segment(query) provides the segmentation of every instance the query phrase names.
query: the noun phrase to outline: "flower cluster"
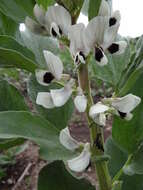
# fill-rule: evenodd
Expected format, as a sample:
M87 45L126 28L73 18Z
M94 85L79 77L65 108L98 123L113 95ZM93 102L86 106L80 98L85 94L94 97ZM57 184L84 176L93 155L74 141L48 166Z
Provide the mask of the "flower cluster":
M94 18L90 21L86 27L81 23L72 25L71 16L68 12L64 7L58 5L50 6L46 12L39 6L35 4L34 10L34 14L37 21L30 19L32 18L27 17L25 23L28 29L32 32L36 34L45 35L49 35L55 38L60 39L61 37L65 37L69 39L70 43L69 50L74 61L75 67L86 63L86 59L91 52L93 52L97 65L103 66L107 64L108 60L105 54L107 53L119 55L119 54L123 53L127 46L127 43L124 41L116 41L116 38L121 19L119 11L111 12L108 3L104 0L102 0L98 16ZM48 51L44 50L44 55L46 63L47 70L42 70L40 69L36 70L36 77L38 82L42 85L47 86L53 82L59 82L64 81L64 85L58 89L51 89L50 92L39 92L37 96L36 103L44 107L45 108L50 109L63 106L69 99L72 95L74 90L76 89L77 94L74 99L74 103L76 108L79 112L85 112L86 110L88 101L86 96L80 86L80 83L77 88L74 81L70 76L63 73L63 64L59 57ZM94 105L92 105L89 111L89 115L94 122L101 126L105 126L106 122L106 114L115 114L129 121L132 117L131 111L141 102L140 98L131 94L129 94L123 97L118 97L106 98L102 100ZM75 158L67 161L68 167L73 171L77 172L81 172L87 168L90 162L91 157L90 148L90 144L88 143L83 144L78 142L70 136L69 128L64 128L60 133L59 139L61 144L71 151L75 151L77 149L81 146L83 149L79 155Z

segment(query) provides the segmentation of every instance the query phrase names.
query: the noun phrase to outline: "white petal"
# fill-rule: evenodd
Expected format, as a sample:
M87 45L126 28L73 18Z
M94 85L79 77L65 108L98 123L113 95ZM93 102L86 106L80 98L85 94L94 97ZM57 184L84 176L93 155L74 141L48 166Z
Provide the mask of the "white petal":
M81 172L85 170L88 166L90 162L91 153L90 152L90 144L88 143L87 142L84 146L84 148L80 155L77 157L73 159L66 161L68 162L68 166L72 171L77 172Z
M133 118L133 114L131 113L127 113L126 117L124 118L128 121L129 121Z
M51 25L50 31L50 35L55 38L58 36L60 38L61 37L60 30L57 24L53 22Z
M47 30L42 27L41 26L41 25L30 18L28 17L26 17L25 22L26 27L33 33L35 34L42 35L48 35L49 34L48 31L45 31Z
M92 106L91 107L89 112L89 116L92 118L96 117L97 114L103 113L107 111L108 109L109 111L109 107L105 105L100 102L98 102L98 103Z
M39 84L46 86L47 86L51 83L48 83L44 82L44 77L47 72L48 74L48 71L44 70L38 70L38 68L35 72L35 75L37 80Z
M94 119L93 117L94 122L101 126L105 126L106 124L106 115L104 113L100 113L100 114L95 115Z
M54 104L56 107L60 107L64 105L69 99L72 93L72 85L74 85L69 83L72 81L70 81L65 85L66 86L60 89L50 90L52 91L50 91L52 99L53 99Z
M76 109L80 112L85 112L87 105L87 98L83 95L78 95L80 96L76 96L74 100L74 102Z
M56 6L50 6L48 7L48 11L46 13L46 18L45 16L46 22L46 24L49 29L50 29L51 25L53 22L57 24L60 28L65 36L66 35L68 34L68 29L71 24L71 17L68 11L62 6L58 6L60 5Z
M119 98L113 99L112 104L113 107L119 111L125 113L129 113L141 102L141 98L136 96L132 94L129 94L121 98Z
M104 0L102 0L99 11L98 16L109 16L110 14L110 8L108 2Z
M125 41L121 41L113 43L114 45L115 43L118 47L118 50L115 52L111 54L117 55L121 55L120 54L124 53L125 50L127 46L127 42ZM112 46L112 45L111 44L111 46ZM109 48L110 48L110 47L109 46ZM110 52L110 51L109 50L109 52Z
M34 14L37 20L41 25L45 25L45 12L42 7L40 7L37 3L34 7L33 12L34 10Z
M63 64L59 57L54 55L54 54L49 51L45 50L43 51L46 62L47 63L48 69L54 76L57 80L60 80L63 72Z
M99 45L103 44L103 41L105 28L107 28L108 22L108 17L104 17L98 16L94 18L89 22L89 23L86 28L84 33L85 37L85 41L87 46L90 48L94 48L97 44Z
M61 144L68 149L73 151L74 150L78 148L79 146L78 142L74 139L71 137L70 132L67 126L66 128L60 131L59 139Z
M36 103L37 104L43 106L45 108L50 109L55 107L52 100L51 95L50 93L46 92L39 92L37 96Z
M117 25L120 24L121 16L120 11L116 10L118 11L113 12L113 15L112 13L111 17L116 19L117 22L116 23Z
M79 24L71 25L73 26L69 27L69 30L68 37L70 41L70 51L72 56L76 56L77 53L81 51L85 56L89 53L89 49L90 48L86 47L84 37L84 31L85 27L84 24L80 23Z

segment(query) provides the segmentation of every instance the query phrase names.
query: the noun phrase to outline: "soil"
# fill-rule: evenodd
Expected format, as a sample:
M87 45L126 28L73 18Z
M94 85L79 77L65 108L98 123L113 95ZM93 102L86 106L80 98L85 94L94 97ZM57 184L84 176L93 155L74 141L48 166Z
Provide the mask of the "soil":
M37 190L37 184L38 174L42 167L48 164L44 161L40 159L38 152L38 146L31 142L27 141L26 143L28 143L28 148L23 152L15 157L15 164L7 167L6 174L6 175L0 182L0 190ZM85 120L85 116L86 115L75 112L72 118L73 118L69 125L71 133L72 136L79 141L85 142L89 141L89 131L87 127L87 121ZM96 177L94 172L92 168L88 168L88 171L85 173L79 174L82 175L90 180L92 184L95 184ZM104 131L105 131L105 140L111 133L111 121L109 121ZM25 170L28 169L27 173Z

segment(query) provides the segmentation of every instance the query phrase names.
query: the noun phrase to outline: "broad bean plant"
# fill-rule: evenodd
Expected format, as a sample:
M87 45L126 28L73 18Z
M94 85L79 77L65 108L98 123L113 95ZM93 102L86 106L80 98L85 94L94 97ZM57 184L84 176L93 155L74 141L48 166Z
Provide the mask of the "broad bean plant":
M143 190L143 148L142 144L143 140L143 105L141 101L143 94L143 67L142 63L143 57L143 37L134 39L128 38L124 38L118 34L121 18L120 11L112 11L112 2L103 0L72 0L74 1L66 0L27 0L23 1L17 0L1 0L0 5L1 16L0 37L0 67L7 69L15 68L26 72L26 78L28 98L32 101L32 108L25 103L25 99L13 85L1 77L0 90L0 95L1 99L0 106L0 138L4 142L11 141L11 146L15 145L19 140L28 139L39 145L39 153L41 158L49 162L40 172L38 182L38 190L72 190L76 189L87 190ZM83 113L86 118L90 135L90 141L84 143L76 140L72 135L69 126L69 122L73 116L74 109L79 114ZM95 101L93 91L95 90L91 83L99 83L99 81L105 84L111 89L111 93L102 95L99 101ZM96 175L95 183L93 184L86 179L83 174L88 172L90 167ZM104 135L110 119L112 127L112 135L105 141ZM85 14L88 19L87 25L78 22L79 14ZM70 73L67 68L72 68Z

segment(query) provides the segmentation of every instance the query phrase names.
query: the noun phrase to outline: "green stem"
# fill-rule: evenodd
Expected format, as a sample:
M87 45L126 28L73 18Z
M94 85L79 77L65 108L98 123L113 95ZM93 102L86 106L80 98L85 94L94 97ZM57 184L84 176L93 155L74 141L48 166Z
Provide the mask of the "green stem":
M104 145L103 130L93 122L93 121L89 116L89 110L90 108L93 104L93 100L91 95L91 91L89 78L88 73L88 64L86 63L85 65L81 65L79 68L78 73L78 77L80 86L82 89L88 100L88 102L86 112L88 123L90 131L91 147L92 156L94 157L96 156L100 156L104 154ZM99 183L100 190L111 190L111 177L110 177L107 165L107 161L104 161L98 162L95 160L93 160L93 165L95 166L98 179Z
M112 185L114 182L119 180L123 173L123 168L129 164L132 158L132 155L129 155L127 160L124 165L118 172L114 177L112 180Z

